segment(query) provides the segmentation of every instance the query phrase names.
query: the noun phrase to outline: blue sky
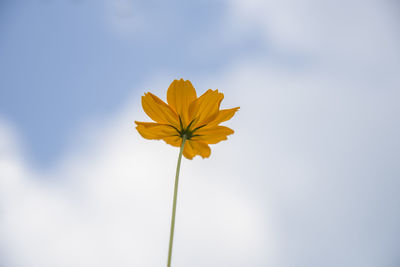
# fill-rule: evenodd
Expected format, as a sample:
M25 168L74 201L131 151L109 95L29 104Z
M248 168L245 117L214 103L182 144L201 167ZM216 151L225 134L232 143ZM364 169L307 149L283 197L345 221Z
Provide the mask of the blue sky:
M149 121L140 105L140 96L147 90L165 99L166 89L174 78L190 79L200 94L207 89L218 89L224 93L223 108L241 106L240 111L226 125L236 131L227 141L214 145L210 159L183 160L181 174L173 263L175 267L225 266L328 267L399 267L400 229L399 205L400 111L400 46L398 5L392 1L371 0L329 1L307 0L159 1L113 0L95 1L38 1L3 1L0 7L0 196L0 265L7 267L89 267L162 266L166 260L173 180L178 150L161 142L145 140L134 130L133 120Z
M232 41L225 40L224 34L236 30L227 28L223 21L226 3L219 1L204 1L187 4L181 1L171 1L164 3L150 1L134 2L116 7L110 3L94 1L9 1L4 4L1 40L1 90L0 100L1 114L16 125L25 144L29 160L42 167L54 164L60 157L76 129L89 118L98 117L115 112L129 95L142 93L132 91L133 87L144 82L154 73L168 72L171 78L182 77L198 77L216 72L237 58L246 55L267 55L266 44L252 32L247 32L243 38ZM129 24L136 14L140 15L139 26L128 26L124 29L124 24ZM113 27L121 27L120 32L116 31ZM122 24L116 26L111 23Z

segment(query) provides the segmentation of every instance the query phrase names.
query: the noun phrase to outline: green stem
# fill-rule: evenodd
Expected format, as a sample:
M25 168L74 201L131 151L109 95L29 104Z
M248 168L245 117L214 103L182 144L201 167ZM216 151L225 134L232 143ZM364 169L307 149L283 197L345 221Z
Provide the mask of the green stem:
M176 209L177 197L178 189L179 175L181 162L184 146L186 139L186 135L183 135L182 139L182 143L180 149L177 166L176 173L174 189L173 205L172 212L171 224L170 233L169 246L167 267L171 267L172 251L174 234L175 222Z

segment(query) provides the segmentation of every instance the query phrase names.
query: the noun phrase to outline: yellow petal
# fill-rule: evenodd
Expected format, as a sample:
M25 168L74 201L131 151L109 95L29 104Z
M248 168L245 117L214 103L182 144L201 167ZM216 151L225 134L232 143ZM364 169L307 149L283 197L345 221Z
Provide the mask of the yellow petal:
M188 114L189 106L197 97L195 89L189 80L185 81L182 79L178 80L174 80L169 87L167 93L167 101L173 110L174 109L177 114L181 117L183 125L187 126L189 122Z
M136 121L134 122L138 125L144 126L145 128L149 128L160 125L159 123L149 122L142 122Z
M155 123L141 122L136 121L134 122L138 125L137 126L136 128L141 136L147 139L155 139L157 140L172 136L177 136L178 132L172 127L168 125Z
M227 140L227 135L231 135L235 132L231 129L227 127L223 126L214 126L212 127L207 127L201 128L194 133L194 138L193 136L191 140L196 141L201 141L207 144L215 144L223 140Z
M189 142L187 141L186 140L184 147L184 149L183 154L186 158L191 160L196 154L193 148Z
M181 146L182 138L179 136L169 136L162 139L166 142L166 143L176 147L180 147Z
M145 112L150 118L159 123L164 124L169 124L174 126L177 127L179 126L179 120L177 115L174 110L170 107L163 101L156 96L151 93L146 93L142 98L142 105Z
M196 155L200 155L203 158L207 158L209 157L211 153L211 149L210 148L206 143L199 141L188 140L188 141L193 149Z
M190 120L195 119L195 123L193 125L192 129L198 126L204 125L211 121L215 119L218 114L219 110L220 104L224 96L223 94L218 92L218 90L214 90L209 89L202 95L197 99L190 104L189 109L189 114Z
M230 119L233 117L237 110L239 110L240 107L234 107L236 108L220 110L218 114L214 120L209 123L206 127L213 126L217 125Z

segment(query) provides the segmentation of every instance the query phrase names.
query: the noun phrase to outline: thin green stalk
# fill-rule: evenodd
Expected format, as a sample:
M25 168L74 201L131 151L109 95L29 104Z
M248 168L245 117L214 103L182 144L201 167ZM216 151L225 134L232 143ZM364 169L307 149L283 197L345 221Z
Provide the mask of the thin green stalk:
M181 162L184 146L186 139L186 135L183 135L182 139L182 143L180 149L177 166L176 173L175 181L174 190L173 204L171 221L170 236L169 243L168 260L167 267L171 267L172 251L174 234L175 222L176 209L177 197L178 189L179 175Z

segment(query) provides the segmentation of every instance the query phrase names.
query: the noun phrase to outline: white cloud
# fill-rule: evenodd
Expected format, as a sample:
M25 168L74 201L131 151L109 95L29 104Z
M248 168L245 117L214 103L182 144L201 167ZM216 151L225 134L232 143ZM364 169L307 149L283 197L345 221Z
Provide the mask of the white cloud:
M160 142L149 142L141 138L134 129L132 120L143 117L139 101L134 100L130 107L101 127L94 127L87 135L97 140L83 148L77 143L78 149L65 157L65 161L49 173L26 171L24 165L6 154L2 157L1 170L3 177L1 181L3 210L2 229L3 233L2 244L5 249L5 265L10 266L156 266L164 264L166 254L174 174L177 150ZM259 260L264 238L259 234L266 231L262 210L249 194L245 194L235 185L226 185L209 166L209 161L197 160L193 162L184 161L182 170L175 249L176 264L197 266L206 259L223 264ZM219 164L229 169L229 163L220 158ZM2 137L2 143L8 144L8 137ZM194 172L204 168L210 171ZM236 192L241 192L241 197L236 196ZM16 170L8 171L14 165Z
M313 0L297 1L286 0L277 2L271 1L251 0L253 1L234 1L230 11L234 14L235 22L246 26L250 24L261 29L264 33L269 42L293 49L311 50L315 54L316 50L334 50L342 53L350 50L356 53L360 52L363 57L366 51L376 52L383 47L390 46L395 49L394 39L398 41L398 35L392 31L398 28L395 22L399 19L390 11L396 7L392 3L373 0L363 1L326 1L322 2ZM353 50L358 47L362 51Z

